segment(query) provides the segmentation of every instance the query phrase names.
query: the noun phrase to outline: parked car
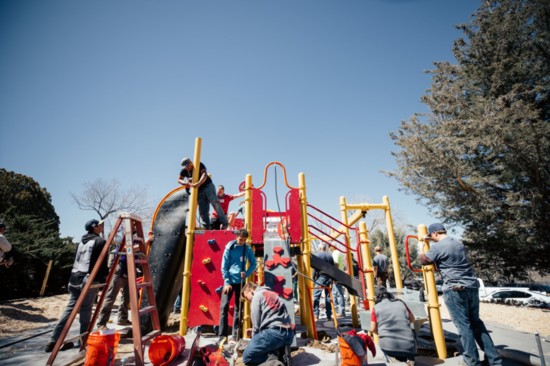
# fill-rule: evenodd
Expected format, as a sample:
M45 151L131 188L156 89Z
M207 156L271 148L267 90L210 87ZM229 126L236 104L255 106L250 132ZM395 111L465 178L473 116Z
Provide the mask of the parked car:
M540 293L544 295L550 296L550 285L546 284L538 283L513 283L509 284L505 284L504 286L510 288L515 288L519 287L526 288L530 291Z
M534 283L530 285L529 286L529 290L531 291L540 293L544 295L550 296L550 285L546 284L540 284Z
M542 295L542 294L519 288L511 288L507 289L496 290L488 295L481 298L481 301L490 302L498 302L514 304L518 304L536 307L550 308L550 296Z
M421 289L423 289L423 282L419 279L414 277L412 278L408 278L402 281L403 285L403 287L413 290L417 291Z
M502 286L498 287L486 286L483 280L479 278L478 277L479 287L479 298L482 299L487 296L497 291L504 290L512 290L512 289L524 291L528 291L529 289L527 286L523 287L517 287L517 285L511 286L512 287L507 286L503 287Z

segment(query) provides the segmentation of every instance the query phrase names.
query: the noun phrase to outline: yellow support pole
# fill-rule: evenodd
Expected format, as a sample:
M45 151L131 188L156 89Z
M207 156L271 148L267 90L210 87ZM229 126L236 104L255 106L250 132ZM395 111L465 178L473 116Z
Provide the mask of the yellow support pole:
M299 271L309 278L313 278L311 267L310 254L311 256L311 241L309 233L307 214L307 201L305 175L301 172L298 177L299 185L302 231L302 241L301 252L302 254L297 257L298 267ZM300 311L301 323L306 325L307 335L310 338L316 339L317 337L315 325L312 320L311 313L313 308L312 303L312 295L314 286L313 282L299 275Z
M348 222L346 201L344 196L340 196L340 202L341 218L345 228L345 240L347 248L347 252L348 264L353 263L352 257L352 253L349 246L350 240L349 227ZM355 328L359 327L358 311L357 306L357 296L350 296L350 309L352 316L352 323ZM353 277L353 266L351 269L351 274Z
M181 300L182 307L181 308L179 335L183 336L187 334L188 326L187 328L189 309L191 284L190 279L191 273L194 242L194 233L196 226L196 217L198 193L198 187L192 187L189 206L188 227L185 254L184 262L183 281ZM195 147L193 163L194 165L192 181L197 183L200 172L200 160L202 140L199 136L195 141Z
M253 225L252 220L252 189L253 185L252 180L252 175L247 174L245 178L245 229L249 232L249 236L245 245L251 246L252 236L251 234ZM250 307L249 302L245 301L243 305L242 331L243 337L251 326ZM257 260L259 265L258 273L261 284L263 282L263 259ZM253 223L256 225L260 225L263 223ZM235 299L235 301L240 301L240 299ZM249 279L245 280L249 282Z
M365 275L366 280L367 284L367 299L369 304L369 308L371 311L374 309L375 301L375 282L373 269L372 264L372 260L370 252L370 242L368 238L368 232L366 224L364 221L359 223L359 230L361 249L360 251L362 259L363 267L365 267L365 263L368 271ZM378 336L376 333L374 336L374 341L378 344Z
M394 232L389 200L387 196L383 196L383 200L385 208L385 213L388 236L390 246L393 265L394 275L397 290L398 289L402 289L403 287L398 255Z
M434 340L439 359L443 359L447 358L447 353L440 311L440 305L438 301L438 297L435 279L435 266L431 264L422 267L424 274L425 281L428 297L428 311ZM424 252L428 251L430 246L428 241L424 240L428 233L425 225L422 224L418 226L418 235L419 241L423 242L424 246Z

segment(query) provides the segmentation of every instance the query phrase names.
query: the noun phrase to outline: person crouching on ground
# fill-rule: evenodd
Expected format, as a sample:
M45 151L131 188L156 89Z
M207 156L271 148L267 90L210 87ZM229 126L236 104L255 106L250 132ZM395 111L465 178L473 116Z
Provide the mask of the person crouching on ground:
M283 347L291 345L295 336L295 331L288 312L286 306L277 293L264 286L258 286L250 281L244 287L242 291L242 299L251 302L251 319L252 327L251 332L252 338L243 353L243 362L247 365L257 365L266 361L271 354L278 355L278 351Z
M382 350L387 356L396 358L398 361L407 362L408 366L414 365L415 357L417 350L417 345L414 332L412 330L410 324L414 322L415 317L405 303L398 299L388 292L385 287L380 287L376 296L374 309L371 314L371 331L379 336L379 345Z

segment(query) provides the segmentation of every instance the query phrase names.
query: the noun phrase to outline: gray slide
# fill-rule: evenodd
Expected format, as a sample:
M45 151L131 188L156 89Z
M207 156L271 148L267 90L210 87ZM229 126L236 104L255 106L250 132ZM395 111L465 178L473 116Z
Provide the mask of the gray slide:
M177 296L181 292L186 242L186 220L189 210L189 195L183 186L168 193L158 206L154 216L152 226L155 239L149 253L149 264L152 276L155 295L161 326L164 327L173 308L174 302Z

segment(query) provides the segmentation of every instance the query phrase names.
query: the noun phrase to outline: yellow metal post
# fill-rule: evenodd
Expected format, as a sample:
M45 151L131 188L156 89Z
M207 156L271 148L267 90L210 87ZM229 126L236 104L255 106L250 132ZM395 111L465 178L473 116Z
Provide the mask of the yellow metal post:
M311 256L311 241L309 233L307 214L307 201L305 175L301 172L298 177L299 184L302 232L302 239L301 254L297 258L299 272L304 274L308 278L313 278L311 267L310 254ZM301 323L306 325L308 337L316 339L317 336L315 326L312 320L311 314L313 308L312 303L312 296L314 285L312 281L306 279L299 275L300 309Z
M363 267L367 269L365 276L367 284L367 299L369 304L369 308L371 311L374 309L375 301L375 282L373 269L372 264L372 260L370 252L370 242L368 238L368 232L366 224L364 221L359 223L360 247L361 256ZM374 336L374 341L378 344L378 336L376 333Z
M252 236L251 237L252 228L253 224L257 225L261 225L263 223L252 223L252 176L248 173L245 178L245 227L249 233L249 236L245 245L251 246ZM243 311L242 330L243 338L247 331L251 327L250 308L250 303L246 301L242 304L244 305L242 309ZM258 275L261 283L263 283L263 259L258 259ZM235 302L240 301L240 299L235 298L234 300Z
M184 262L183 281L181 300L181 309L179 334L183 336L187 334L187 329L191 288L190 277L191 273L194 242L194 233L196 226L196 216L198 193L198 187L192 187L189 206L188 227ZM192 182L197 182L200 174L200 159L202 140L199 136L195 141L195 149L193 162L194 166L193 173Z
M428 296L428 305L429 317L438 356L441 360L447 358L447 351L445 343L444 333L442 323L440 312L440 305L438 301L438 297L435 280L435 266L431 264L422 267L424 274L426 288ZM424 246L424 252L428 251L430 246L428 241L424 239L427 235L427 229L425 225L422 224L418 226L418 235L419 241L423 242Z
M340 200L340 206L342 223L344 224L345 232L345 238L347 258L348 264L353 264L352 257L352 253L349 246L350 240L346 202L345 197L341 195ZM352 323L355 328L359 327L358 311L357 306L357 296L350 296L350 309L352 316ZM349 273L353 276L353 266L351 266Z
M389 200L387 196L383 196L383 201L385 208L385 213L388 236L393 264L394 276L397 289L402 289L403 287L398 255L394 232Z

